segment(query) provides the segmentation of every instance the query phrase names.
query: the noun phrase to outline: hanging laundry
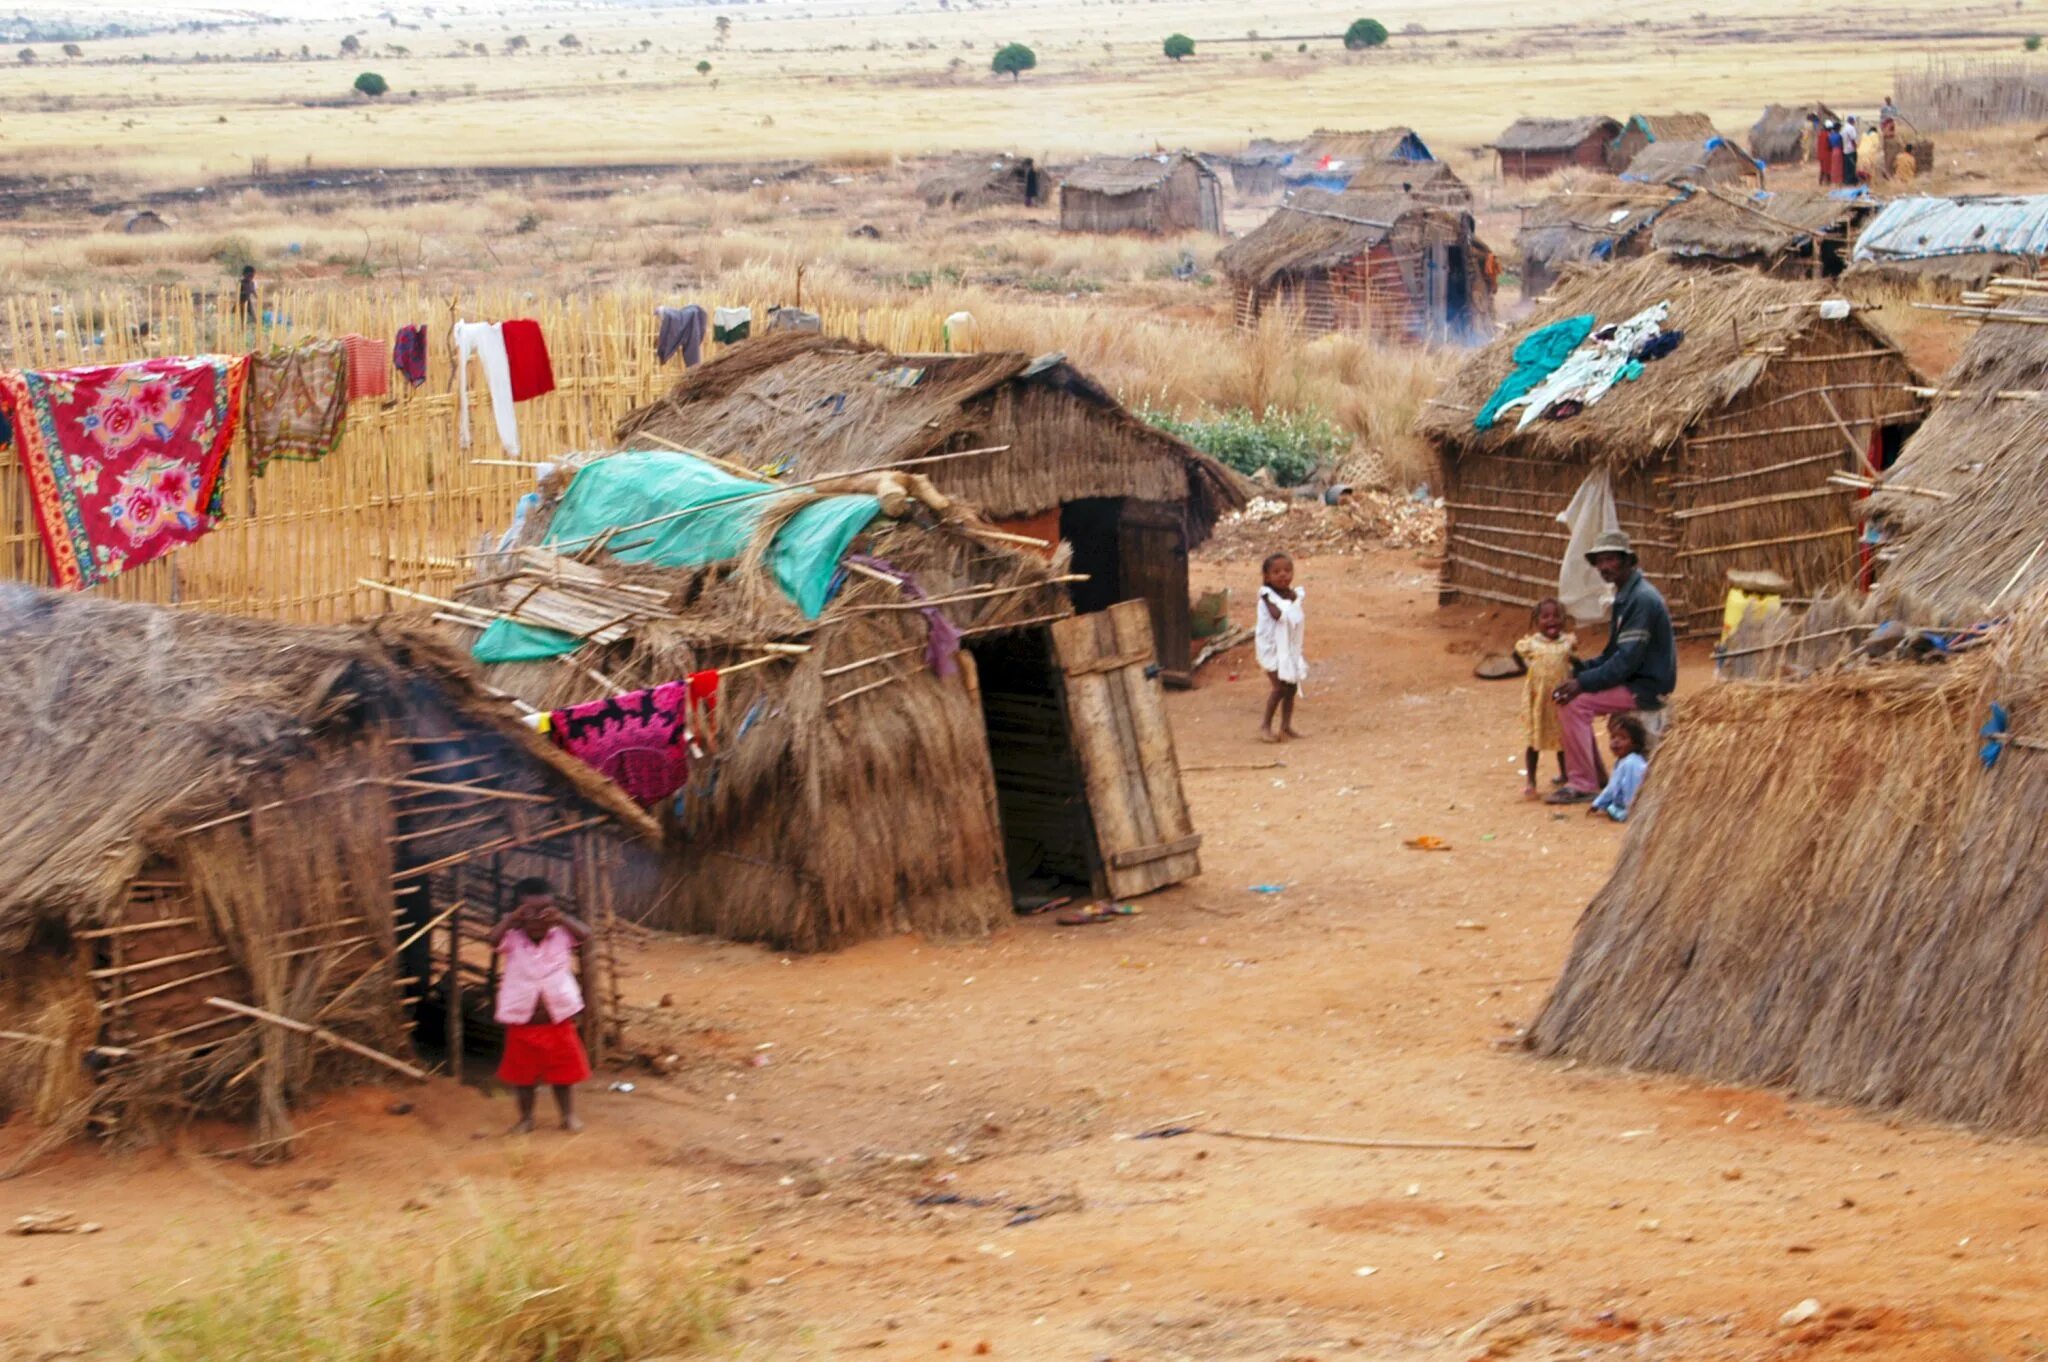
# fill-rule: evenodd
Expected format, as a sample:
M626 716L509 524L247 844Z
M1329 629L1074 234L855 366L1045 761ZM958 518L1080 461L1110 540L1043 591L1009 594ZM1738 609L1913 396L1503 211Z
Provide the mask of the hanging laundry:
M501 329L510 373L511 393L513 402L524 402L553 391L556 385L545 337L538 322L531 319L513 319L503 323Z
M332 340L273 350L251 357L247 419L251 465L260 477L273 459L315 461L333 452L344 434L348 405L348 359L344 341Z
M751 327L751 309L744 307L734 308L718 308L714 310L712 319L713 339L721 344L729 344L748 338Z
M785 332L798 332L817 333L822 331L822 320L819 314L794 307L774 307L769 310L767 321L768 333Z
M942 329L942 347L949 352L972 352L980 349L980 333L978 321L969 311L958 311L945 317Z
M701 306L692 304L682 307L663 306L656 309L658 325L657 344L657 362L665 365L680 349L686 368L696 367L702 361L702 347L707 331L707 314Z
M225 462L241 412L247 358L202 355L46 372L0 372L0 405L13 411L20 455L55 584L73 589L93 586L205 535L220 516Z
M677 792L688 778L689 764L684 742L686 714L690 688L687 682L669 682L654 688L622 694L551 712L546 730L558 745L619 785L632 799L649 806Z
M1496 388L1473 421L1476 429L1485 430L1493 425L1499 413L1516 400L1523 397L1541 383L1583 343L1594 327L1596 319L1591 315L1580 315L1558 321L1531 333L1515 346L1513 357L1516 366Z
M962 633L938 607L927 607L919 612L927 622L928 636L925 660L935 674L943 678L950 678L958 672L957 656L961 646ZM884 560L854 553L844 560L894 580L905 600L922 601L927 600L927 594L911 574L895 567Z
M458 405L458 437L463 448L471 444L467 382L470 356L474 354L482 365L501 445L510 456L519 457L520 446L511 388L511 378L506 349L500 327L491 323L468 323L459 321L453 327L452 338L456 357Z
M1682 343L1686 333L1682 330L1662 330L1645 339L1638 347L1634 355L1635 360L1647 362L1658 360L1674 352Z
M1658 333L1671 304L1662 300L1618 324L1582 344L1538 386L1523 399L1508 402L1502 409L1526 402L1517 430L1525 428L1554 404L1573 398L1585 406L1595 405L1617 382L1631 381L1642 373L1642 365L1634 359L1635 351Z
M423 324L410 324L401 327L397 332L393 347L393 365L415 389L425 383L427 375L426 329Z
M348 362L347 395L350 401L384 397L390 394L391 355L385 344L367 337L351 334L342 338Z
M13 444L14 440L13 429L9 415L6 411L0 409L0 446L8 446Z

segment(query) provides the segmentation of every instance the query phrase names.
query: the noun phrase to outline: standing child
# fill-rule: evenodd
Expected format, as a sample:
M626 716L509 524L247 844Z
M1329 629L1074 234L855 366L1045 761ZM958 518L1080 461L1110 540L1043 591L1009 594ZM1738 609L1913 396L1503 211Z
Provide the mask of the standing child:
M1292 723L1295 701L1307 670L1303 652L1304 618L1302 603L1304 591L1293 584L1294 566L1291 557L1282 551L1271 554L1262 563L1262 583L1256 608L1255 656L1271 682L1260 736L1264 742L1301 738ZM1282 726L1276 735L1273 727L1276 713Z
M1534 617L1535 631L1516 643L1513 654L1524 671L1525 683L1522 706L1525 735L1525 798L1538 798L1537 779L1541 753L1552 752L1558 755L1559 775L1555 783L1562 784L1567 780L1562 729L1552 691L1571 675L1570 660L1576 645L1575 635L1566 631L1566 614L1558 598L1546 598L1538 602Z
M564 1131L579 1131L583 1127L574 1110L574 1087L592 1074L576 1021L585 1006L575 972L576 948L590 938L589 928L557 907L551 886L545 879L525 878L514 884L512 910L495 922L488 939L504 960L494 1016L505 1029L505 1048L496 1077L515 1089L519 1116L510 1133L532 1132L538 1086L544 1082L552 1087Z
M1614 822L1626 821L1647 772L1648 735L1640 720L1631 715L1617 714L1609 717L1608 730L1610 749L1616 759L1611 778L1589 807L1589 814L1605 812Z

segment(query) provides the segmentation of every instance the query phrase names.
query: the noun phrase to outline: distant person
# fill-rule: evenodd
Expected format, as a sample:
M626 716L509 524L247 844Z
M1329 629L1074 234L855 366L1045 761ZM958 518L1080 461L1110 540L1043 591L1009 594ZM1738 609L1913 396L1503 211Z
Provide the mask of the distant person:
M257 319L257 295L256 272L253 264L246 264L242 269L239 281L238 304L238 313L242 321L253 325Z
M1594 718L1634 710L1660 710L1677 683L1677 654L1671 617L1663 597L1642 573L1627 534L1614 530L1598 537L1585 557L1605 583L1616 587L1606 648L1591 662L1573 662L1574 675L1559 685L1552 698L1559 707L1568 776L1567 784L1549 796L1546 803L1569 804L1590 801L1601 789L1593 728Z
M1041 184L1040 175L1033 158L1024 158L1022 162L1024 197L1024 204L1027 208L1036 207L1041 194Z
M1255 656L1270 682L1260 737L1269 743L1300 738L1292 723L1295 702L1305 675L1303 589L1294 585L1294 563L1284 551L1271 554L1262 563L1262 582L1256 607ZM1281 725L1277 733L1273 725L1277 716Z
M1861 135L1856 116L1852 114L1847 116L1841 128L1842 148L1842 185L1854 187L1859 184L1857 162Z
M1825 153L1823 161L1821 182L1825 185L1840 185L1841 181L1843 149L1843 142L1839 123L1831 119L1826 122Z
M513 907L492 926L488 940L503 960L494 1018L505 1028L504 1050L496 1077L515 1090L518 1118L509 1133L530 1133L534 1128L537 1087L544 1083L552 1087L563 1130L574 1132L583 1128L574 1108L574 1087L590 1078L591 1068L576 1023L585 1003L575 974L576 950L590 939L589 928L557 906L551 885L543 878L524 878L513 886Z
M1616 759L1612 775L1588 809L1589 814L1605 813L1615 822L1626 821L1647 773L1648 738L1646 729L1640 720L1630 715L1614 715L1609 717L1607 728L1611 752Z
M1534 631L1514 644L1513 657L1525 677L1522 715L1525 740L1525 799L1539 798L1537 781L1542 753L1556 752L1559 771L1554 784L1562 786L1568 780L1558 708L1552 700L1552 693L1571 676L1571 660L1577 637L1566 630L1566 613L1560 601L1552 597L1539 601L1533 615Z

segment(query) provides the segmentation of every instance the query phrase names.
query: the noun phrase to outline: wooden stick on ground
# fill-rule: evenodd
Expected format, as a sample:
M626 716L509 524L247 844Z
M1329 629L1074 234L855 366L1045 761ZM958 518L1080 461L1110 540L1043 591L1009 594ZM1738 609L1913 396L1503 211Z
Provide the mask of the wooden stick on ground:
M1501 1142L1384 1138L1361 1138L1205 1128L1193 1133L1212 1136L1254 1141L1292 1143L1374 1149L1467 1150L1499 1152L1527 1152L1536 1147L1534 1142Z
M417 1081L425 1081L429 1074L415 1066L322 1028L244 1004L217 997L210 997L205 1000L209 1006L255 1019L309 1036L326 1044L380 1064Z
M234 1158L244 1154L256 1152L294 1141L314 1131L326 1128L337 1123L330 1121L306 1127L280 1136L226 1149L204 1151L206 1157L224 1159Z

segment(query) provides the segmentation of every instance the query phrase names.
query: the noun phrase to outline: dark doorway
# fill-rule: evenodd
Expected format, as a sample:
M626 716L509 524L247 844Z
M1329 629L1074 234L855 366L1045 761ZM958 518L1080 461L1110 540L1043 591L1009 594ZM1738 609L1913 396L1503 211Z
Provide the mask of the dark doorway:
M1124 504L1121 498L1085 498L1062 504L1060 516L1060 536L1073 547L1072 572L1088 575L1089 581L1072 584L1070 589L1076 610L1082 614L1101 610L1125 598L1122 589L1118 526Z
M1102 872L1085 784L1045 629L986 639L969 645L976 664L1011 889L1019 904L1065 894L1079 898L1093 893Z

